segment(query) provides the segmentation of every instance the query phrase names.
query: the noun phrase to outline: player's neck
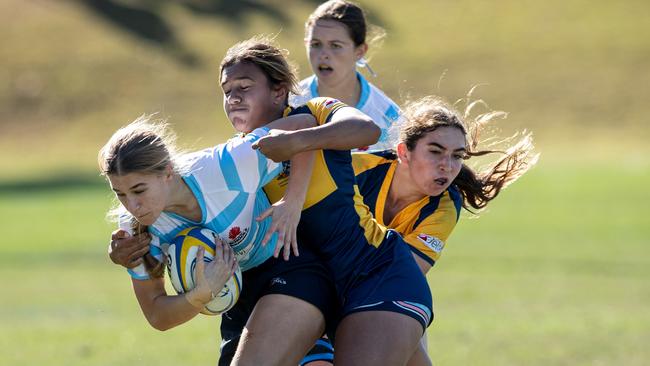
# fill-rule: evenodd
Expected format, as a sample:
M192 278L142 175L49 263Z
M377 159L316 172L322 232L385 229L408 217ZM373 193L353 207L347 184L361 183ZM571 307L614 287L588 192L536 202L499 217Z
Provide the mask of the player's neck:
M168 205L165 207L165 211L172 212L190 220L197 222L200 222L202 218L202 211L198 201L189 187L181 177L180 175L175 174L171 183L172 185L170 192L170 197Z
M318 89L319 96L335 98L348 105L354 107L358 104L361 92L361 86L357 78L355 77L347 80L345 82L334 85L326 85L319 83Z
M393 177L387 197L387 207L390 203L391 206L396 208L398 212L410 204L420 200L425 197L412 182L410 177L408 168L398 162Z

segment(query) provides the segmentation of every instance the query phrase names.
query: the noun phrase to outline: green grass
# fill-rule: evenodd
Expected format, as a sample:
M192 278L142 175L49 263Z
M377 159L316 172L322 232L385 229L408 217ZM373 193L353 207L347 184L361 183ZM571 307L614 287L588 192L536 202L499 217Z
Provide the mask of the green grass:
M649 169L636 170L600 162L585 162L580 169L543 162L504 193L477 219L461 218L442 259L429 275L437 316L428 332L429 348L435 362L441 365L643 365L650 357L645 341L650 337L650 315L646 310L650 297L647 279L650 275L647 240L650 230L649 219L637 202L648 201L650 195L643 188L650 184ZM109 262L105 250L112 226L103 217L112 200L107 187L97 185L84 188L2 193L0 211L5 227L0 255L0 276L5 294L0 300L0 340L7 365L28 365L47 362L52 365L110 365L137 362L160 365L187 364L213 364L217 356L219 318L202 316L169 332L156 332L145 321L134 298L127 273ZM616 185L603 178L603 171L618 178ZM25 216L40 226L27 223Z
M650 357L646 342L650 338L648 238L650 223L645 207L650 200L650 157L647 106L649 78L650 25L639 18L650 11L648 1L605 2L508 0L488 2L457 0L395 2L362 0L373 20L389 32L382 48L372 47L372 65L380 77L372 80L398 101L436 93L452 101L464 95L472 85L488 83L477 92L491 107L509 112L509 119L499 125L506 131L523 128L533 131L542 156L538 166L494 201L478 220L462 217L442 258L429 275L436 306L436 319L428 332L430 351L436 365L646 365ZM267 2L280 8L289 21L281 24L256 11L239 20L193 16L173 1L161 6L189 50L203 62L194 70L178 64L165 50L136 39L101 20L74 1L56 2L7 0L0 5L0 89L0 207L3 231L0 247L0 345L4 365L214 364L218 347L218 317L201 317L168 332L156 332L146 323L133 296L127 274L109 262L105 251L112 226L103 217L111 202L111 193L96 175L96 153L113 131L143 113L159 112L173 123L183 146L199 147L220 142L233 133L222 112L216 72L219 60L230 44L258 33L278 33L278 42L289 50L303 77L309 74L302 43L304 19L314 5L305 1Z

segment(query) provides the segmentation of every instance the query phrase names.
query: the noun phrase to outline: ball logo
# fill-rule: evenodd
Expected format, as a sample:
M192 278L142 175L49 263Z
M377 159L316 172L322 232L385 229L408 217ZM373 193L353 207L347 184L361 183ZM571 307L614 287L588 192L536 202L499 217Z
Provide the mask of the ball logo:
M444 243L436 237L424 234L418 234L418 239L423 242L426 246L433 250L434 252L439 253L441 252L444 246Z

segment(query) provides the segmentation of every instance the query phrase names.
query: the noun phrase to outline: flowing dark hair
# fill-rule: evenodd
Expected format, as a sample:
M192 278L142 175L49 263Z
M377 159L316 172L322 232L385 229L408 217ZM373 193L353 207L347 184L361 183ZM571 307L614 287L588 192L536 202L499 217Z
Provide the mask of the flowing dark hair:
M499 194L501 190L519 178L538 161L539 154L533 152L532 133L523 132L501 141L497 144L511 144L506 150L478 149L482 142L482 132L488 123L496 119L506 117L507 113L500 111L491 111L472 117L472 110L479 105L486 105L480 100L471 101L472 89L468 94L467 98L460 100L467 102L462 115L451 105L436 96L428 96L407 104L404 109L405 123L401 126L399 141L404 143L409 151L413 150L418 142L424 135L441 127L449 127L458 128L466 138L466 159L491 154L501 154L497 160L479 172L475 172L472 168L464 163L457 177L453 180L452 185L456 186L463 198L463 208L469 211L482 209Z

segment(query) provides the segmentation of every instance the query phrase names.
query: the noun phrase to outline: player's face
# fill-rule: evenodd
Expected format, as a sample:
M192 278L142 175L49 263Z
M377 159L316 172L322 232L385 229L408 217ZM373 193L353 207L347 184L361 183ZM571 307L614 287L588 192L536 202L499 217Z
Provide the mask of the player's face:
M109 182L119 201L126 209L131 214L143 225L151 225L157 220L164 208L169 196L169 186L170 175L166 174L156 174L131 173L123 175L108 175Z
M280 117L283 109L286 96L285 88L275 88L271 86L267 77L259 67L251 63L243 62L224 68L221 76L224 110L236 131L247 133Z
M418 141L413 151L405 151L406 159L402 159L408 166L411 179L420 192L429 196L437 196L444 192L449 186L459 173L466 155L466 144L465 137L460 129L455 127L441 127L428 133Z
M356 47L345 25L339 22L332 20L318 20L308 31L305 39L308 55L312 70L318 78L318 82L327 86L334 87L351 78L356 78L356 61L364 55L366 44Z

